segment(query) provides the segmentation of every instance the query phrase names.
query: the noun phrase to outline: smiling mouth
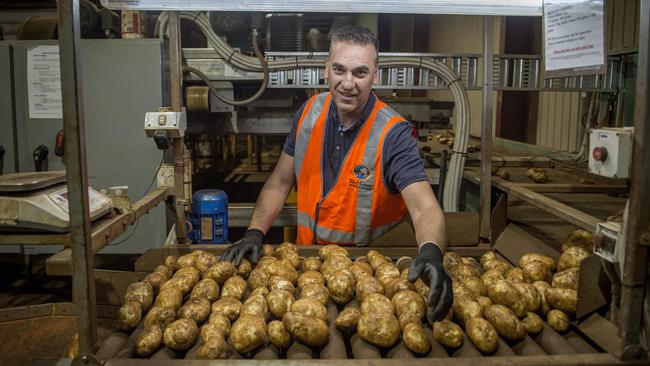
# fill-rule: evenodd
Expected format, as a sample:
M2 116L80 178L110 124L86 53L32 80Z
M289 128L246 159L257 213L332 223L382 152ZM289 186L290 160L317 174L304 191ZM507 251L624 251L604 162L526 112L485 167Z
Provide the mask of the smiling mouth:
M338 91L339 94L344 97L348 98L352 98L356 96L355 94L346 93L344 92Z

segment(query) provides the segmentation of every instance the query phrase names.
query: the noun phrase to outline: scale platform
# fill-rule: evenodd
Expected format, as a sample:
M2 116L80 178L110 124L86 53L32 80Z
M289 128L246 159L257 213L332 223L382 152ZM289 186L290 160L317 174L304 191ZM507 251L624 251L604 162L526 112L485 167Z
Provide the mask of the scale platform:
M0 175L0 231L9 232L49 232L64 233L69 231L69 221L68 196L65 171L52 171L50 172L29 172ZM88 192L91 221L103 216L111 210L112 202L108 197L89 187Z

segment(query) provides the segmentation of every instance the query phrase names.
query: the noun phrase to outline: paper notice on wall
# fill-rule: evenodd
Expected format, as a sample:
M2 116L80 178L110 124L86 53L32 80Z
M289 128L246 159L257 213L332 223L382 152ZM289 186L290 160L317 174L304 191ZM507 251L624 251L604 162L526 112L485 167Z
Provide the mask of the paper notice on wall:
M591 70L592 75L604 67L606 51L604 41L604 0L544 0L544 11L545 71L555 72L568 69L576 69Z
M62 107L61 84L59 60L59 47L55 45L51 46L38 46L27 51L27 81L29 113L29 118L35 119L39 118L44 119L62 119Z

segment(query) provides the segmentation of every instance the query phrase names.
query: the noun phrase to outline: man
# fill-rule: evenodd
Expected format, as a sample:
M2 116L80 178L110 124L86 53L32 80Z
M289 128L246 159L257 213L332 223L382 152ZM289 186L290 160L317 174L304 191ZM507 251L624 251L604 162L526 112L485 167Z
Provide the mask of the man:
M255 263L260 257L263 237L277 217L293 184L297 183L297 211L298 232L297 245L321 244L366 245L402 221L408 212L412 220L419 251L409 271L409 280L413 282L422 275L430 284L427 314L431 320L439 320L447 314L453 300L451 281L443 269L442 261L446 240L444 216L425 175L412 125L376 97L371 88L378 82L378 44L376 36L367 28L356 26L345 26L332 33L329 56L325 66L325 77L329 86L329 92L312 97L305 103L297 114L277 165L261 192L244 238L234 244L224 252L223 259L238 262L248 254Z

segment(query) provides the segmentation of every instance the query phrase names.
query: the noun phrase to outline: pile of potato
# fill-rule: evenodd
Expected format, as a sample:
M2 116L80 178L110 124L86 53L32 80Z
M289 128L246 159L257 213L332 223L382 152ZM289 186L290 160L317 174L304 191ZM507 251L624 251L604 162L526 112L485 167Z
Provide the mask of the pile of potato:
M393 261L376 250L369 250L366 256L352 260L346 248L330 245L321 247L317 257L301 257L295 244L285 243L278 246L264 245L262 257L255 267L246 258L237 268L230 262L222 262L213 254L200 250L178 257L170 256L144 279L129 286L117 318L118 328L129 333L141 324L135 343L134 356L149 357L163 346L180 353L193 349L199 359L229 359L234 351L246 356L270 344L285 351L296 341L317 349L329 342L331 321L346 336L357 334L363 341L386 350L401 342L416 355L426 355L432 347L424 327L432 327L434 339L449 349L461 347L466 334L477 348L487 355L497 350L499 336L514 341L543 330L543 316L554 329L565 332L569 325L569 316L575 312L579 262L591 253L578 243L585 241L584 235L576 235L575 246L567 241L565 251L557 263L552 258L532 253L522 256L517 268L498 258L494 252L487 252L479 262L450 253L445 254L444 267L453 280L454 305L445 320L431 324L427 323L425 302L430 288L421 280L411 283L407 280L408 268L399 269ZM341 310L335 319L328 319L327 305L331 302L338 304Z

